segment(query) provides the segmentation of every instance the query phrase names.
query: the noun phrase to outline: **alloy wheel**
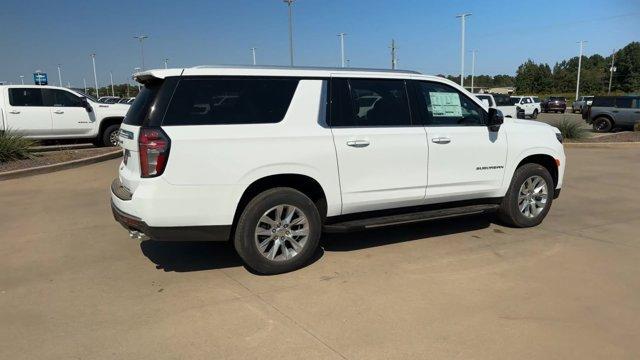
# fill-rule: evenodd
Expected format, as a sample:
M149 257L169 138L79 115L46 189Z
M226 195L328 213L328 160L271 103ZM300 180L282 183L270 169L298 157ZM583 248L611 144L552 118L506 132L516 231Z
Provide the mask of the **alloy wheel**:
M307 218L303 212L298 208L292 205L282 204L274 207L266 211L259 220L254 233L255 243L260 254L269 260L274 261L283 261L291 259L300 253L303 249L307 242L309 234L309 223Z
M518 208L523 215L529 218L535 218L543 211L547 204L548 196L548 189L546 181L542 177L535 175L526 179L520 187L518 198Z

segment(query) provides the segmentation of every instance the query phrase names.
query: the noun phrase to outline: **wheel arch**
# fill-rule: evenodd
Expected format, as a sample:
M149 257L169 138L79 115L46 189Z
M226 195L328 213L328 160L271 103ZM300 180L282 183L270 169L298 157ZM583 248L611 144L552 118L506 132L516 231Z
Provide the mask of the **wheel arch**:
M108 126L121 124L123 122L124 118L125 117L111 116L110 117L106 117L101 120L97 135L98 138L102 137L103 134L105 130Z
M532 154L525 157L521 160L515 168L514 171L526 164L533 163L538 164L544 167L548 170L552 177L554 184L554 189L557 185L559 180L559 176L558 165L554 156L544 153L540 153L536 154Z

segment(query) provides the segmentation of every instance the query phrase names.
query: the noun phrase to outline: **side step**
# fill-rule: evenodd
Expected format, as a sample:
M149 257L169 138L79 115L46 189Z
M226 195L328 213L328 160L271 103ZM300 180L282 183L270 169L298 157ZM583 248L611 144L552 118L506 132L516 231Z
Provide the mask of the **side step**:
M401 214L359 219L327 224L323 225L323 231L329 233L351 232L387 226L420 222L430 220L447 218L466 215L479 214L496 211L500 206L496 204L484 204L480 205L472 205L457 207L406 213Z

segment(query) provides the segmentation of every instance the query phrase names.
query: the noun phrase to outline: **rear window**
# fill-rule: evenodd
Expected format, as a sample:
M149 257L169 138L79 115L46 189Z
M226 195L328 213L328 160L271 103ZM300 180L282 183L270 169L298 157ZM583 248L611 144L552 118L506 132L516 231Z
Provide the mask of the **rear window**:
M283 119L288 109L300 79L280 78L211 78L209 79L184 79L179 82L163 120L162 125L207 125L240 124L276 123Z
M541 102L539 98L537 97L533 97L534 104L535 103L539 103Z
M593 101L592 106L595 107L614 107L615 105L615 98L611 97L595 97Z
M616 107L621 108L631 108L632 106L632 102L633 98L617 98L616 101Z
M513 105L519 104L520 100L520 98L510 98L510 104Z
M498 106L508 106L512 105L512 103L510 97L507 95L495 94L493 96L497 107Z
M9 88L9 101L12 106L45 106L43 98L43 93L41 89L37 88Z
M123 121L124 124L139 126L143 124L149 113L152 104L160 88L161 83L156 83L150 84L144 86L131 105Z

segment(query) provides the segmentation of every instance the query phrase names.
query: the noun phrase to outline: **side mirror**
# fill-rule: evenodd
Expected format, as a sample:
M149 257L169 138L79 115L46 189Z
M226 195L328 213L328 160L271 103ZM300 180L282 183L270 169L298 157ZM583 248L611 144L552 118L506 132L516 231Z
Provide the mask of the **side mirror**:
M93 110L86 97L82 97L81 99L82 103L83 106L88 113L91 113Z
M488 100L486 99L481 99L482 104L483 103L488 107L490 107L490 104Z
M499 130L500 126L504 121L504 117L501 111L497 109L493 108L489 108L487 125L490 131L495 132Z

